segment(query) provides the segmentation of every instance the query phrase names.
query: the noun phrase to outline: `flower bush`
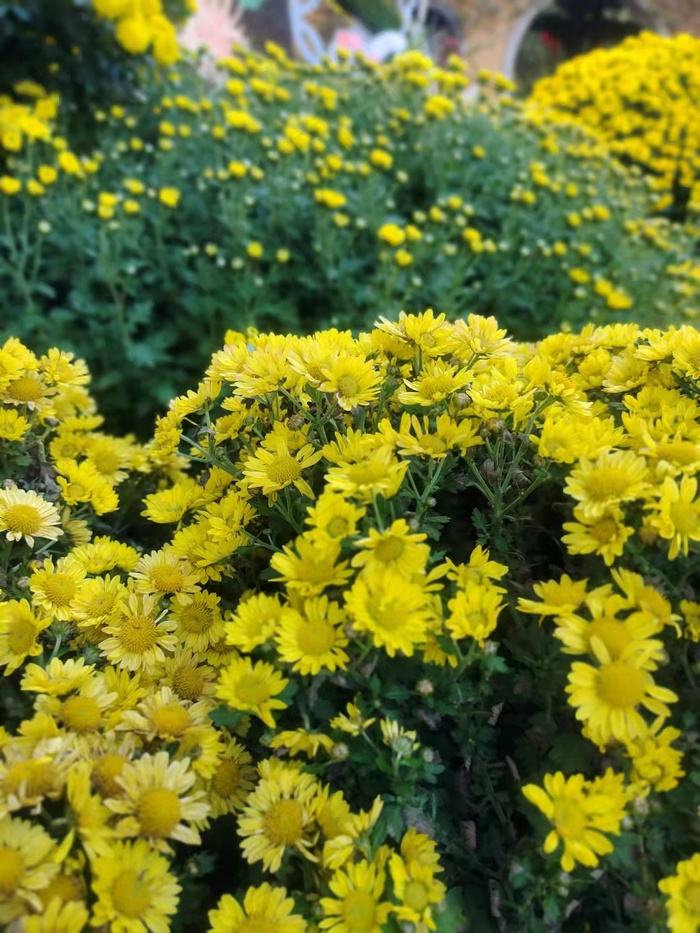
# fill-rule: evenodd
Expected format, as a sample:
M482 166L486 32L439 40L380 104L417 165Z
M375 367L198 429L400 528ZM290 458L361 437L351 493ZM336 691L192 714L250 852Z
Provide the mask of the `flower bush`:
M83 364L56 350L39 359L15 339L1 349L3 457L10 478L0 492L3 591L0 603L0 657L5 727L0 738L0 918L9 930L181 930L367 933L382 930L462 930L695 929L700 921L697 794L699 746L697 724L700 411L700 334L691 326L658 331L620 323L552 335L535 344L514 343L494 319L472 315L454 322L430 311L379 322L359 338L334 328L306 337L230 331L197 387L174 399L147 446L100 434Z
M367 328L379 310L389 316L439 305L456 318L477 308L494 315L520 339L535 339L559 327L580 328L588 321L630 321L663 327L695 318L699 274L692 233L650 217L650 197L644 182L622 168L581 133L527 120L503 79L482 74L483 95L479 103L466 101L464 64L455 59L443 70L413 51L384 66L354 61L309 68L291 62L273 46L270 56L240 55L223 60L221 92L203 84L186 62L165 80L153 74L143 88L144 101L99 110L100 148L89 157L76 154L63 139L52 145L39 141L14 161L0 184L5 231L0 247L0 286L13 313L5 328L43 351L55 343L89 360L101 409L123 430L150 431L154 411L195 381L228 326L309 332L319 327Z
M156 64L166 67L176 62L180 55L177 37L177 24L186 18L193 6L188 0L35 0L3 4L0 11L0 169L6 156L19 150L17 133L36 139L37 134L26 128L26 117L21 110L26 92L22 88L47 89L54 104L59 94L63 102L62 115L74 145L94 143L92 113L96 107L134 98L139 83L138 66L151 58ZM15 93L18 78L22 79L18 98Z
M545 110L547 121L562 120L579 124L587 128L617 156L625 161L639 166L649 174L651 189L657 193L655 208L681 217L688 211L695 213L700 209L700 163L698 159L700 115L699 109L700 73L700 40L685 33L671 38L645 32L609 49L600 49L562 64L553 76L542 79L534 87L529 102L533 110Z

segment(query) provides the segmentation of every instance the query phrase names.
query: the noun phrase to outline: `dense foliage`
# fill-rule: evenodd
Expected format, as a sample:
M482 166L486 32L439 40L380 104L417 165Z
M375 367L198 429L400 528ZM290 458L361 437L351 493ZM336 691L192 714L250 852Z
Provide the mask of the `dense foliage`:
M683 217L688 210L696 214L700 207L700 39L684 34L669 38L646 32L611 48L600 49L574 59L560 66L555 74L538 82L530 97L532 110L545 110L547 121L562 120L579 124L589 129L619 158L641 167L650 175L652 189L657 192L656 211L668 211L672 216Z
M101 408L124 430L147 435L154 411L196 379L228 326L308 332L330 325L356 329L369 326L376 317L438 305L454 318L476 309L494 315L520 339L535 339L559 327L579 328L587 321L634 321L662 326L694 319L697 309L698 268L691 235L649 215L648 188L575 130L555 133L549 124L528 122L503 79L484 76L481 103L466 101L464 64L455 59L443 70L413 51L384 66L354 62L304 69L273 48L271 56L239 56L222 61L222 90L214 92L184 65L164 82L153 75L140 103L99 111L100 149L89 158L77 156L63 141L33 143L0 181L0 288L13 312L4 329L43 351L54 343L89 360Z
M15 339L0 348L2 444L0 654L4 730L0 744L0 920L13 931L80 931L88 924L123 933L181 930L361 933L385 931L546 930L694 930L700 922L697 791L700 775L697 702L699 599L700 334L692 327L663 331L614 324L518 345L491 319L474 316L453 323L428 312L379 323L357 339L336 329L306 337L230 333L197 388L174 400L147 446L102 433L82 363L56 350L39 359Z

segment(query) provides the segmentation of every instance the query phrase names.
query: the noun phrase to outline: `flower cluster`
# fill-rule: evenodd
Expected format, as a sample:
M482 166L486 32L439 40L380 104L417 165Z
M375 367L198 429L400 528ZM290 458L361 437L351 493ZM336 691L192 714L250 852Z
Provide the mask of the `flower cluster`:
M168 66L176 62L180 56L180 52L175 24L167 15L160 0L91 0L97 15L115 23L115 37L120 46L132 55L141 55L152 49L153 57L159 65ZM187 6L190 12L197 8L194 0L188 0Z
M268 55L241 53L220 61L220 87L206 86L185 61L166 79L152 73L142 89L143 102L118 103L95 112L101 143L93 155L76 154L68 140L58 140L54 151L42 145L15 162L0 191L0 210L7 215L8 250L0 256L0 285L17 308L16 334L27 340L41 340L40 323L61 298L61 314L52 315L53 341L75 347L89 360L102 409L119 415L125 430L146 429L157 398L163 404L198 378L227 327L312 331L319 326L368 327L380 311L390 317L440 304L454 317L487 307L520 339L540 338L555 322L568 329L593 321L630 321L662 327L695 319L700 279L692 234L651 216L647 187L578 131L528 121L505 83L483 76L484 94L478 103L465 100L465 64L453 58L445 69L412 51L383 66L355 60L305 68L272 46ZM113 348L119 347L129 376L119 393L113 392ZM75 268L74 255L96 250L90 270Z
M697 155L700 139L697 90L700 85L700 40L684 33L671 38L644 32L612 48L597 50L561 65L552 77L544 78L535 85L529 103L533 112L544 111L546 120L563 120L577 123L591 130L618 157L642 167L650 176L650 187L657 193L656 209L660 211L672 207L694 211L700 210L700 178Z
M0 151L5 150L6 153L18 153L28 141L40 140L45 141L50 138L52 131L52 123L58 110L58 99L56 95L49 95L42 86L32 81L20 81L13 87L14 97L0 94ZM13 188L18 191L17 180L10 177L4 177L1 182L4 193L11 194Z

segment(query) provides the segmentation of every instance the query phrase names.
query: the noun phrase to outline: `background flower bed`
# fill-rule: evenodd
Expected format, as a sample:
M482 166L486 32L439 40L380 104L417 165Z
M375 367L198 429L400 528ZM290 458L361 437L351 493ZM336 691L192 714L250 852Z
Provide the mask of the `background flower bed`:
M88 920L116 929L199 929L219 931L245 929L244 913L280 933L308 928L354 933L368 929L521 930L628 929L692 929L700 917L693 898L697 874L697 543L700 533L697 330L645 331L630 323L552 336L536 345L514 344L494 320L475 316L453 324L429 312L379 324L360 339L332 330L306 337L230 333L199 386L175 400L148 445L104 435L87 390L85 367L56 351L39 360L16 340L1 348L3 467L9 479L0 493L3 581L0 634L5 731L0 744L0 837L17 883L0 891L0 912L12 930L41 930L42 914L77 930Z
M0 284L14 313L5 328L40 350L56 343L89 359L100 404L115 428L147 435L155 411L195 379L228 326L309 332L318 327L363 328L379 313L389 316L434 305L457 317L475 309L494 314L521 339L534 339L558 327L581 327L586 321L629 320L664 326L694 318L698 277L693 234L652 216L647 184L611 161L604 148L573 130L559 130L545 120L527 121L503 80L485 76L482 103L466 103L463 63L443 71L413 52L384 67L354 63L306 70L273 49L272 57L240 56L224 62L221 92L206 85L184 64L166 79L152 72L140 103L118 104L97 113L101 148L90 157L76 155L60 137L12 157L0 191L5 219L0 244ZM112 365L115 351L124 362L118 373Z

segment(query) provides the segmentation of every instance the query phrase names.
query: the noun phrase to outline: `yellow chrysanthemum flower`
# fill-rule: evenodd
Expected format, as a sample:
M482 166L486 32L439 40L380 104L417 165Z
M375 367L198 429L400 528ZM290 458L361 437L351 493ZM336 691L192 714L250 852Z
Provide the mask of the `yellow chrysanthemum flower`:
M234 709L252 713L257 716L270 728L276 728L272 711L285 709L288 703L276 698L284 689L288 682L272 665L264 662L254 662L248 657L242 658L234 658L221 673L216 695Z
M679 862L676 866L676 874L661 880L658 885L660 891L667 896L666 907L668 914L668 929L673 933L696 933L700 926L700 853L696 853L690 858Z
M207 785L207 794L214 817L237 812L242 809L257 780L258 774L250 754L237 740L231 738L220 753L218 764Z
M120 603L114 616L109 625L104 625L104 632L108 637L99 643L100 651L109 662L119 667L132 671L142 670L152 674L157 664L165 661L166 653L172 653L177 645L177 638L173 633L176 627L176 622L163 618L163 614L158 612L158 605L154 597L146 595L131 594L127 601Z
M621 775L617 784L608 781L610 793L596 793L595 784L586 781L581 773L566 778L562 772L544 776L544 789L534 784L523 786L523 793L527 800L539 809L552 822L553 827L545 839L544 852L550 854L562 844L561 866L564 871L571 872L577 863L590 867L597 866L600 856L613 852L613 845L604 833L619 835L626 799Z
M411 657L416 649L426 641L430 611L428 595L422 586L391 570L364 572L345 595L346 608L354 626L359 632L368 631L376 647L383 648L392 658L399 651Z
M144 929L154 933L164 933L170 926L169 919L176 911L181 887L169 871L169 862L144 840L140 839L131 842L117 842L109 852L90 861L93 876L92 890L96 898L92 916L92 923L125 933L143 933Z
M346 869L336 871L328 883L333 896L321 898L320 904L325 917L319 922L319 927L332 933L380 933L394 907L391 902L383 900L386 881L386 877L383 865L377 862L371 863L364 860L353 864L349 864Z
M5 816L0 818L0 923L7 924L19 917L25 916L30 907L39 912L43 906L37 893L47 886L59 869L56 846L52 839L41 827L30 822Z
M347 615L339 604L321 596L307 599L296 609L288 606L281 614L275 638L280 659L292 665L292 670L303 674L317 674L322 670L342 670L348 665L349 657L343 649L349 643L342 627Z
M4 665L6 675L11 674L23 664L26 658L39 655L42 651L42 646L37 640L40 633L52 623L51 617L42 617L35 614L27 600L8 600L0 602L0 665Z
M294 900L287 896L286 889L265 883L257 887L249 887L244 896L242 906L229 893L223 896L215 909L210 911L208 916L210 925L208 933L252 933L255 929L267 933L305 933L307 926L306 921L300 916L293 913L294 907Z
M8 541L25 541L30 547L34 547L34 539L38 537L54 541L63 534L60 524L60 516L56 508L32 490L23 490L16 488L0 489L0 532L4 532Z
M279 871L286 849L293 848L308 858L313 858L310 851L316 840L314 829L318 784L313 776L303 773L298 766L284 764L278 761L266 760L259 764L260 781L247 799L246 804L238 819L238 833L243 838L242 853L250 864L262 860L264 869L273 872Z
M138 759L125 765L116 781L123 789L122 796L105 799L105 805L121 818L115 826L116 835L123 837L140 836L148 840L152 846L162 852L173 851L166 840L174 840L191 845L199 845L201 841L199 833L191 824L205 820L211 811L204 792L191 790L197 777L186 760L172 762L165 751L154 754L144 754Z

